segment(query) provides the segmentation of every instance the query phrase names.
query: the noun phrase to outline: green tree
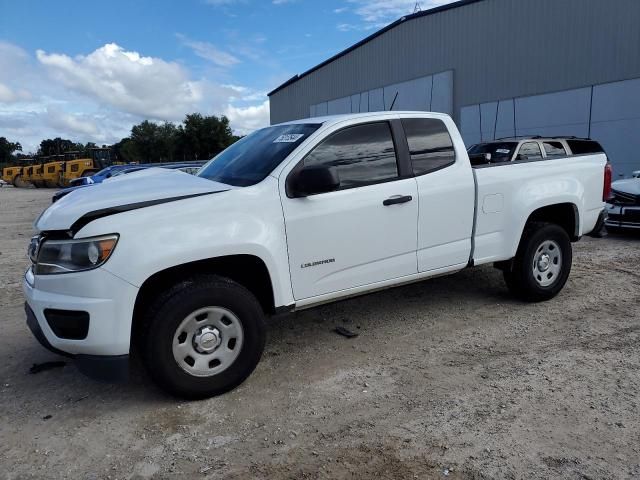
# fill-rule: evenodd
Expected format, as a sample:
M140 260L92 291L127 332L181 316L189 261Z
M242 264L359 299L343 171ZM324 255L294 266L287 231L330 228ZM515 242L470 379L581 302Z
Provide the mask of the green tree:
M203 116L198 113L186 115L184 122L178 129L179 139L179 143L178 147L180 155L184 160L201 160L211 158L232 144L236 139L233 135L230 127L228 118L224 116L219 118L215 116Z
M20 143L16 142L11 142L4 137L0 137L0 163L7 163L14 159L13 153L17 151L22 151L22 147Z
M44 156L57 155L63 154L67 151L71 151L76 150L77 145L70 140L58 137L54 139L46 139L41 141L40 146L38 151L38 155Z
M159 136L159 126L152 122L146 120L141 123L132 127L130 138L133 149L132 153L137 157L139 162L144 163L157 162L159 158L158 152L160 147Z
M128 163L139 162L139 159L133 143L129 137L126 137L113 145L113 159L117 161Z
M166 122L159 126L157 131L158 137L158 154L160 161L164 161L173 162L176 155L178 147L178 137L179 129L172 123Z

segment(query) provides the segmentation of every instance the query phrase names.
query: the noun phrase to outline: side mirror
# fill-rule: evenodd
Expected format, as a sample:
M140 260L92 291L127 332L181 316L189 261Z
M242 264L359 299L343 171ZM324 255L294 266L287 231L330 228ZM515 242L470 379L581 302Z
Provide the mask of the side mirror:
M338 173L336 168L319 165L317 166L307 166L302 168L295 177L291 185L294 197L302 197L315 194L330 192L338 189L340 185Z

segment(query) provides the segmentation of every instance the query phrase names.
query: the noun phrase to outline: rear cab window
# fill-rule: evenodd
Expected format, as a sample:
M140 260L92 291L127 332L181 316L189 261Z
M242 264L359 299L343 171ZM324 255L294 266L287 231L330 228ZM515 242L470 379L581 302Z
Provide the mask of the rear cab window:
M455 152L451 138L445 125L440 119L416 118L402 119L402 123L408 144L411 162L413 170L415 176L423 175L449 166L455 163Z

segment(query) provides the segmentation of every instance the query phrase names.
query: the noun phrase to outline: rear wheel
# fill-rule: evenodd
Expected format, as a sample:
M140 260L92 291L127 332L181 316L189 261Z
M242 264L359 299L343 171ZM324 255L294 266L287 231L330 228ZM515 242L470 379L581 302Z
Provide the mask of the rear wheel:
M516 255L510 268L504 269L504 277L509 290L516 296L526 301L536 302L548 300L556 296L563 288L568 278L572 263L572 247L566 231L557 225L539 222L532 222L526 227Z
M170 393L180 397L191 399L205 398L221 394L234 388L245 380L255 368L261 357L264 348L266 332L262 308L255 297L244 287L226 278L215 276L197 276L181 282L168 290L157 299L147 311L143 327L139 334L143 336L144 359L148 370L157 384Z

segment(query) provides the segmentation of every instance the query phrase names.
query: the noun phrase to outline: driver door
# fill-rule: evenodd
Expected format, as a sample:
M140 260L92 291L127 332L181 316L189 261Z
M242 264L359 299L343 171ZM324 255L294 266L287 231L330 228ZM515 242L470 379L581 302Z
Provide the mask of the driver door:
M346 127L335 132L320 143L301 161L305 165L325 165L337 168L340 185L335 191L290 199L281 181L281 195L285 220L291 280L295 299L299 300L343 291L417 273L416 257L418 204L417 185L414 178L402 178L390 122L382 121ZM295 167L289 175L295 175Z

